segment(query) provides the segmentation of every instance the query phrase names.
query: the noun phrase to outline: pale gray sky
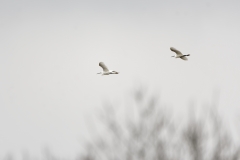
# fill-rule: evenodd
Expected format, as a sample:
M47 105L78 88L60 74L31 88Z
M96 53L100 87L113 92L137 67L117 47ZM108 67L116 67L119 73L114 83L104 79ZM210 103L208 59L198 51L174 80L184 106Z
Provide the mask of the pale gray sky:
M130 92L139 85L147 86L153 93L158 92L162 100L178 111L184 114L190 99L200 105L210 103L214 91L220 90L220 99L219 106L232 123L240 113L240 83L240 59L239 55L240 33L240 0L208 0L196 1L184 0L180 1L176 0L163 1L159 0L123 0L119 1L107 0L74 0L70 1L44 0L33 1L27 0L0 0L0 7L0 109L0 124L1 128L0 137L0 157L9 152L20 155L23 151L28 151L34 155L40 154L43 147L47 146L55 153L62 156L75 156L80 149L81 137L88 135L85 124L86 118L99 109L105 101L122 102L130 96ZM120 75L102 76L95 74L102 69L97 65L102 60L109 68L119 71ZM172 58L173 53L168 48L174 47L186 54L191 54L188 62Z

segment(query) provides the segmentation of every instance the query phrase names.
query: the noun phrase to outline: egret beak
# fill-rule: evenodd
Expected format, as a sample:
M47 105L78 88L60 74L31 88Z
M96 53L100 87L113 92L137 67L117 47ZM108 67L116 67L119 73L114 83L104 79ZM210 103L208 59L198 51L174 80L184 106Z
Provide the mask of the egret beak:
M111 74L118 74L120 72L112 71Z

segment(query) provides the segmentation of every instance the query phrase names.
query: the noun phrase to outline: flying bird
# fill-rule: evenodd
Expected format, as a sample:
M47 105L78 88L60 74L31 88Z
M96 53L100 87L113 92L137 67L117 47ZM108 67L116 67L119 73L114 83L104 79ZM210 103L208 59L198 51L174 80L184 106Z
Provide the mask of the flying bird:
M176 53L175 56L173 56L171 57L180 58L184 60L188 60L186 56L190 56L190 54L184 55L178 50L172 47L170 47L170 50Z
M104 63L102 62L100 62L99 65L101 68L102 66L103 72L96 73L98 74L105 75L113 74L117 74L120 72L113 71L108 69Z

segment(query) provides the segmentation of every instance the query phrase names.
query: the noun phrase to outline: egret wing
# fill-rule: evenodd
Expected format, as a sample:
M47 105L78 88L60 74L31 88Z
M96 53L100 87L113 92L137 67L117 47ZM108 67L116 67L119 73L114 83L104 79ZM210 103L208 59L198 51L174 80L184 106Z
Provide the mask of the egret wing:
M108 72L109 71L105 64L102 62L99 63L100 68L101 66L104 72Z
M184 55L178 50L173 47L170 47L170 50L174 52L179 56L180 56Z
M179 57L184 60L188 60L186 56L182 56L184 57Z

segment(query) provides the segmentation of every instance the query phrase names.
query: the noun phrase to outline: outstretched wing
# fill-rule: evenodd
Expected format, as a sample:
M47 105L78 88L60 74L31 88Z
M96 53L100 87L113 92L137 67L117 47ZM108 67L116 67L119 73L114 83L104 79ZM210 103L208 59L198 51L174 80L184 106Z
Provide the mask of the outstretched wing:
M184 60L188 60L186 56L181 56L183 57L179 57Z
M170 50L174 52L179 56L180 56L184 55L178 50L173 47L170 47Z
M105 64L102 62L99 63L100 68L101 66L104 72L108 72L109 71Z

